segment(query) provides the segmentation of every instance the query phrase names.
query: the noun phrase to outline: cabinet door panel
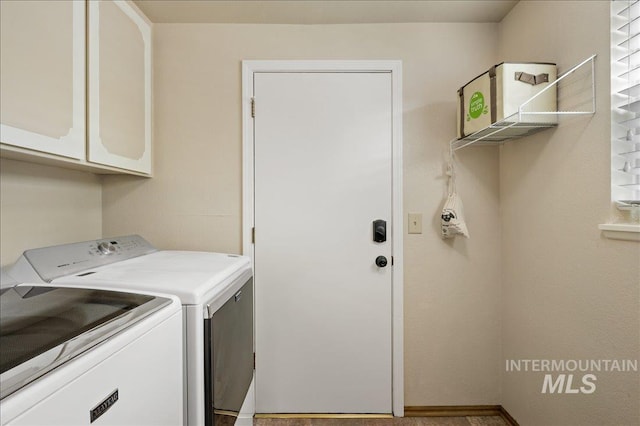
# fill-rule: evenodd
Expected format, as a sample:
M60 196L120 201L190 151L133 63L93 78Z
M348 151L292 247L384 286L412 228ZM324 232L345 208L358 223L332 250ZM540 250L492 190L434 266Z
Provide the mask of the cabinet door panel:
M64 0L66 1L0 1L0 51L0 119L1 123L0 134L2 143L84 160L85 153L85 2Z
M146 173L151 172L151 117L150 94L151 87L150 52L150 27L132 6L128 2L116 1L89 2L89 35L89 88L90 113L89 128L89 161Z

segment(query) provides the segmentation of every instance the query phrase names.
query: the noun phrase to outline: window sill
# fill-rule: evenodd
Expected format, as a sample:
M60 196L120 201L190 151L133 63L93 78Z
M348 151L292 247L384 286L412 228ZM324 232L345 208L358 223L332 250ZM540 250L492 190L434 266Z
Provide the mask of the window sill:
M640 224L600 224L598 227L603 233L605 237L612 239L624 240L633 241L640 241Z

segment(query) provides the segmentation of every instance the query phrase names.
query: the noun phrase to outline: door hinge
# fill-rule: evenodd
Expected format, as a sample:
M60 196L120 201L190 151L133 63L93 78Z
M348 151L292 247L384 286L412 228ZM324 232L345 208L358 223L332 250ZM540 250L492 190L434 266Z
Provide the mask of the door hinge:
M255 118L255 98L252 97L251 100L251 117L254 118Z
M255 243L255 227L253 227L251 231L251 241L254 245Z

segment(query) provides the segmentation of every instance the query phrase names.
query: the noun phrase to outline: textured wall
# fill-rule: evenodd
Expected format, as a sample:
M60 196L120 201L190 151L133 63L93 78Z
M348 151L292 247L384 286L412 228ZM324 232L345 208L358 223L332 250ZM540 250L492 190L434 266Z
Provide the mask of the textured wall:
M0 162L0 256L0 264L4 266L13 263L25 249L100 238L102 223L102 194L100 178L92 174L11 160L3 159Z
M500 193L502 217L503 359L639 359L640 292L640 243L605 239L597 228L598 224L607 222L610 215L610 122L609 1L589 1L543 2L521 1L500 24L500 61L556 61L561 72L596 52L596 81L597 113L591 117L562 120L559 127L522 140L507 143L500 150ZM502 404L523 425L640 425L638 373L596 373L596 391L591 394L541 394L544 373L504 372L502 382ZM580 383L583 373L577 373L576 380Z
M169 24L155 25L154 68L155 178L105 176L101 195L100 178L90 174L2 159L0 170L1 265L11 263L27 248L96 238L138 232L160 247L237 252L241 250L241 147L240 60L245 59L402 59L404 67L404 211L424 213L424 234L405 236L405 404L412 405L502 404L523 425L638 425L640 392L637 374L597 373L596 391L590 395L541 395L542 373L504 372L504 359L638 359L640 342L640 244L604 239L596 227L612 216L609 199L609 3L605 1L520 2L501 24L430 24L325 26ZM459 191L464 201L471 239L442 242L436 231L445 186L442 164L455 129L455 90L463 83L498 61L557 61L561 72L592 53L597 53L597 114L592 117L563 120L561 126L522 140L509 142L501 148L467 148L458 152Z
M437 227L444 194L443 161L449 142L455 135L455 91L460 85L495 63L497 48L497 24L408 24L311 26L273 25L155 24L154 55L154 86L155 176L151 180L128 177L106 177L104 185L104 235L139 233L162 248L173 248L241 252L241 59L399 59L403 61L404 109L404 187L405 211L424 213L424 234L405 236L405 398L406 405L499 404L500 348L500 248L498 198L498 154L496 149L468 149L460 154L459 189L465 204L472 239L442 242Z

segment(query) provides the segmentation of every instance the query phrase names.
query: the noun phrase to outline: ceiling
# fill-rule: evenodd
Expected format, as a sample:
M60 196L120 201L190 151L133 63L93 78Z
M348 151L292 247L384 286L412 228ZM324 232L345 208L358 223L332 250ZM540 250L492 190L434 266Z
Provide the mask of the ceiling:
M261 0L133 0L153 23L241 23L264 24L345 24L368 23L409 23L432 22L500 22L519 0Z

